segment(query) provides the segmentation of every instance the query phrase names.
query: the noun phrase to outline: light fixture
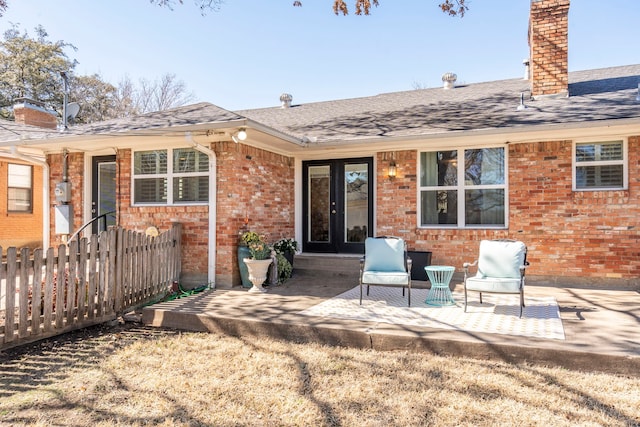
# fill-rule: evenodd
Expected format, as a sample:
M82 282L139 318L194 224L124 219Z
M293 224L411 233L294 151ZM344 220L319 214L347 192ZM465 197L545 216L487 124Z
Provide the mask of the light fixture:
M397 174L397 169L395 161L392 160L389 165L388 174L388 178L391 179L395 179Z
M240 128L238 131L233 134L232 133L232 138L235 143L239 143L239 141L245 141L247 137L247 133L245 129L246 128Z

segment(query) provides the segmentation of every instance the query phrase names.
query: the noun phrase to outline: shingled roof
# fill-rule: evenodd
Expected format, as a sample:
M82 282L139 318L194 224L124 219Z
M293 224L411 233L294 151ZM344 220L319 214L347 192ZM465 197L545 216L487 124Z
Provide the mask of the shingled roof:
M554 124L570 124L628 118L640 118L640 104L637 100L640 77L640 64L569 73L569 97L541 97L535 100L530 99L530 82L522 79L513 79L463 85L450 89L436 88L379 94L374 96L297 105L293 104L290 108L276 107L236 111L241 115L295 137L319 142L340 141L346 143L363 139L391 137L410 137L445 134L460 131L523 128ZM521 94L524 94L526 110L517 111Z
M452 89L435 88L388 93L367 97L294 105L288 108L275 107L245 110L232 112L209 103L198 103L168 110L74 127L63 133L0 120L0 144L14 143L26 135L32 140L45 139L49 140L70 137L78 138L84 135L128 135L150 131L188 130L198 126L202 128L228 125L248 119L269 129L300 141L328 142L346 144L363 140L446 135L468 131L486 130L490 131L527 130L556 124L566 126L625 119L640 119L640 103L637 99L640 80L640 64L569 73L569 97L541 97L533 101L529 95L530 82L521 78L460 85ZM517 111L521 94L524 94L526 109Z

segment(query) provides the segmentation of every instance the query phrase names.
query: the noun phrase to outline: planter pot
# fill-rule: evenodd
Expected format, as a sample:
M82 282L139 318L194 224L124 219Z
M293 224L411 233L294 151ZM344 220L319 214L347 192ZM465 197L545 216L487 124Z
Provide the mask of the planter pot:
M267 291L262 286L267 277L269 267L272 261L271 258L263 260L259 260L248 258L246 258L243 260L247 267L249 275L249 279L253 285L249 292L254 293L261 293Z
M293 269L294 257L294 252L292 251L286 251L281 254L285 257L285 258L291 265Z
M251 288L252 284L249 278L249 274L247 266L243 260L250 257L250 251L248 247L242 245L238 247L238 252L237 254L238 258L238 262L241 279L242 287L247 288Z
M411 279L421 281L428 281L429 280L424 267L431 265L432 252L428 251L408 251L408 255L412 260Z

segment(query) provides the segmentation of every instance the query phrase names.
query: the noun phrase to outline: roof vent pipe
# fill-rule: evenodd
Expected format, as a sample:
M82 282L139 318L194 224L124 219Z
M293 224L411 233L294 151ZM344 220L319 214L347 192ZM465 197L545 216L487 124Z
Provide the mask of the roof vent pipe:
M292 96L291 94L283 93L280 97L281 104L281 108L290 108L291 106L292 100Z
M530 63L529 59L525 59L523 60L523 64L525 67L524 75L523 79L525 80L529 80L530 70Z
M444 84L444 89L450 89L455 87L455 83L457 79L457 75L456 74L451 72L446 73L442 75L442 80Z

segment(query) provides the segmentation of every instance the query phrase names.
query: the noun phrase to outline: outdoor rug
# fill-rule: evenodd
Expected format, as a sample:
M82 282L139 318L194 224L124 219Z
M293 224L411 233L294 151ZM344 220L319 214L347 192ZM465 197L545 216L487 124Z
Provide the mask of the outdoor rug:
M467 312L464 312L464 294L453 292L455 306L436 307L425 304L429 289L411 289L412 306L407 308L407 300L398 288L371 286L369 297L364 289L362 305L359 304L359 286L301 312L301 315L378 322L432 328L533 337L537 338L561 340L565 339L564 331L557 303L554 297L529 297L525 295L525 305L522 318L519 318L519 295L483 294L483 304L479 304L478 293L470 294Z

